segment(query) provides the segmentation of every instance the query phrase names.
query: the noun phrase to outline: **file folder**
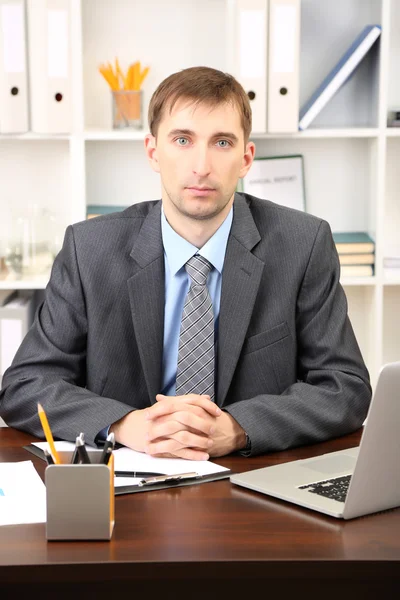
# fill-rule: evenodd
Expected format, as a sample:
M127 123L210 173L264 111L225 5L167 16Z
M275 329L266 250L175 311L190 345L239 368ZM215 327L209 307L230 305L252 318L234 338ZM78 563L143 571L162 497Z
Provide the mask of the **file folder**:
M29 128L28 105L28 85L26 51L26 13L24 0L0 0L0 134L10 134L27 132Z
M299 71L300 39L300 0L269 0L269 22L268 79L268 108L267 127L268 133L290 133L298 131L299 108Z
M31 128L33 132L44 134L61 134L70 133L72 128L71 68L71 17L70 0L27 0L29 52L29 72L31 119Z
M245 90L249 97L252 110L252 133L265 133L267 129L267 38L268 0L236 0L234 17L235 21L235 61L234 74Z

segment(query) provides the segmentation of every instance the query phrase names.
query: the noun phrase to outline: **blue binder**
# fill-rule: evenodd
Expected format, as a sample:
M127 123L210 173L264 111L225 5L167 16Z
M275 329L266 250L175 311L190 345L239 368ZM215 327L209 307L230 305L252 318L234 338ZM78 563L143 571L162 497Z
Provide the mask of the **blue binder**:
M306 129L322 109L338 90L349 78L380 35L381 29L381 25L367 25L345 53L337 64L331 71L300 111L299 130Z

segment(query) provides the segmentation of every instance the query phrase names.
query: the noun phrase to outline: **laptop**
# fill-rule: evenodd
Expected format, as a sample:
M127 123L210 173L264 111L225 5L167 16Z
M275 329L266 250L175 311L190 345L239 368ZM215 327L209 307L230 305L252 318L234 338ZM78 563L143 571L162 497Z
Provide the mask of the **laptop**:
M330 453L307 459L294 461L230 476L230 481L234 484L309 508L337 518L350 519L400 506L400 362L385 364L380 371L375 391L370 406L359 447Z

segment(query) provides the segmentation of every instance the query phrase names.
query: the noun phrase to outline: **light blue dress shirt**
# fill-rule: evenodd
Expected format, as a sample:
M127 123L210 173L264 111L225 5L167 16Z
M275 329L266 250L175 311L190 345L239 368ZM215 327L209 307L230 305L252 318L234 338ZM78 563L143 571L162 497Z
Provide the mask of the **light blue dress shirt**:
M165 277L165 305L163 351L161 394L175 396L178 352L181 319L185 298L190 286L190 278L184 267L185 263L195 254L199 254L208 260L213 267L210 271L207 282L214 313L215 339L215 348L218 337L218 330L222 277L222 273L228 239L233 219L233 211L232 207L226 218L219 228L200 250L175 232L169 224L162 209L161 219L162 233L162 238L164 249ZM109 426L99 432L96 441L105 440L108 434Z
M176 233L168 223L163 210L161 215L162 237L164 249L165 277L165 307L161 393L171 396L175 395L177 366L180 328L183 308L186 296L190 286L190 278L184 267L185 263L195 254L201 255L211 263L212 267L208 277L207 283L214 311L215 341L217 340L223 266L225 257L227 242L233 220L233 210L232 208L220 227L201 249L193 245Z

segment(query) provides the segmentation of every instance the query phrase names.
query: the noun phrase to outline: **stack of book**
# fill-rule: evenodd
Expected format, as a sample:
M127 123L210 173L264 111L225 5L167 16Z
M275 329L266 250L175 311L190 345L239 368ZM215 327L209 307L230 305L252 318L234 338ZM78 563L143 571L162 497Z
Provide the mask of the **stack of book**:
M365 232L338 232L333 234L334 241L338 252L341 268L341 277L364 276L372 276L374 272L375 248L374 240Z
M400 245L393 244L389 245L385 248L384 255L383 263L384 269L384 274L386 278L395 279L400 279Z

